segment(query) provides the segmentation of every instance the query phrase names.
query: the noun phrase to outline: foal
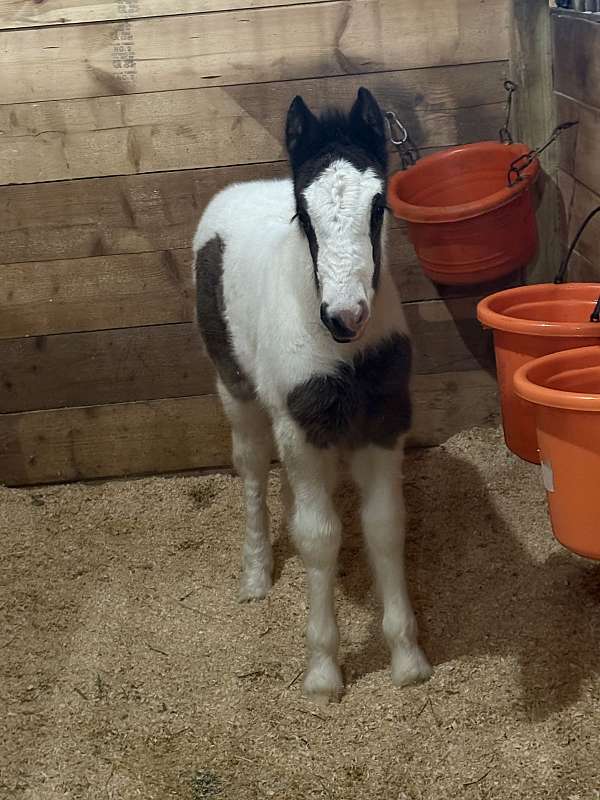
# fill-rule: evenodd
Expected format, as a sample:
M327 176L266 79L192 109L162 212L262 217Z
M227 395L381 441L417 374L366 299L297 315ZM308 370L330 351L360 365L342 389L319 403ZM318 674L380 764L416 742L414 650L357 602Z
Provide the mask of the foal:
M283 499L290 517L291 533L306 568L310 608L307 635L309 661L304 684L305 691L321 700L338 699L344 687L337 657L338 637L334 606L334 584L342 529L332 501L339 453L347 453L362 497L362 525L384 606L383 629L391 650L393 683L402 685L429 677L431 668L417 643L416 625L407 592L403 563L405 513L400 481L404 439L411 420L409 385L411 349L402 307L382 258L387 162L383 116L373 96L362 87L348 116L333 111L316 118L299 96L292 101L287 118L285 137L294 179L256 181L230 186L214 197L202 217L194 241L198 325L218 374L218 390L233 430L233 461L244 482L247 517L240 592L241 600L262 599L272 586L272 556L265 499L273 436L283 465Z

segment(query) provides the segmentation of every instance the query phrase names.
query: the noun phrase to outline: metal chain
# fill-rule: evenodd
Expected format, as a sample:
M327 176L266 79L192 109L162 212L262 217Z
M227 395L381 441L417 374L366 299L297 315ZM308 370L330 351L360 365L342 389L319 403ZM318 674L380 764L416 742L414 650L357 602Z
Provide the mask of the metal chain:
M418 149L414 144L411 139L407 129L398 118L395 112L391 111L385 111L385 117L390 141L396 148L400 158L401 164L401 169L405 170L414 165L420 157Z
M549 138L546 143L536 149L532 149L527 153L520 156L511 163L508 173L508 184L510 188L523 179L522 172L528 168L533 162L537 158L566 130L578 124L578 121L571 121L560 124L556 127Z
M508 94L506 103L507 103L506 119L504 126L500 129L499 134L500 142L504 144L513 144L513 138L510 129L510 124L512 108L512 98L514 93L518 90L518 86L513 81L507 80L504 83L504 88Z

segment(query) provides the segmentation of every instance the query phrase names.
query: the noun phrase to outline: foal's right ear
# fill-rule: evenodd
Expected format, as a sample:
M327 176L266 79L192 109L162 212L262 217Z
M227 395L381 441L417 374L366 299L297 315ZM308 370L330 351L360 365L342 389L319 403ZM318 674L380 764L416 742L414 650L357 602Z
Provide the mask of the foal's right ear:
M316 141L319 124L317 119L300 96L295 96L289 108L286 123L286 147L293 167L297 167L309 157L311 145Z

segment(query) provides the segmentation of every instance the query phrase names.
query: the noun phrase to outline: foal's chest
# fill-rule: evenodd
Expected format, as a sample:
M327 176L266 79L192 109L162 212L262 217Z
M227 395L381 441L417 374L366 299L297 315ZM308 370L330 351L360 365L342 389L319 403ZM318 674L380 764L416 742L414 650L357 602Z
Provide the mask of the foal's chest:
M411 362L411 346L408 337L397 332L356 355L352 362L340 362L331 373L317 374L295 387L287 397L288 412L305 433L309 443L318 448L342 446L354 449L372 444L389 449L394 447L400 435L409 431L411 420L411 407L409 386Z

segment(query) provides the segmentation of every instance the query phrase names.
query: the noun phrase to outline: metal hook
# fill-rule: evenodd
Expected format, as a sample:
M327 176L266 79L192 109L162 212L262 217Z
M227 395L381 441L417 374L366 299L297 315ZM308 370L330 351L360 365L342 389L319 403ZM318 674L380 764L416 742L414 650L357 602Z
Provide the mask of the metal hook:
M407 129L399 119L394 111L384 111L385 119L390 141L395 147L400 158L401 165L401 169L405 170L416 164L420 156L418 149L414 144Z
M385 116L391 143L396 146L403 145L408 139L408 132L397 116L394 111L386 111ZM394 138L394 134L392 124L395 126L400 133L400 139Z
M505 80L503 85L505 90L508 94L506 108L506 118L504 126L499 130L499 137L502 144L512 144L513 140L510 128L510 123L512 107L512 96L518 89L517 84L510 80Z

